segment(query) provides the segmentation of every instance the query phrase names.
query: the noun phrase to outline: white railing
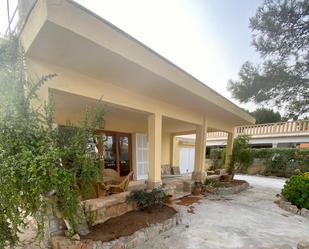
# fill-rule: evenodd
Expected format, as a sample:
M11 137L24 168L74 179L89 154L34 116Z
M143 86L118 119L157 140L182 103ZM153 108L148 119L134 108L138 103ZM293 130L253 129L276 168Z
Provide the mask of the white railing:
M220 131L218 132L208 132L207 134L207 138L222 138L227 137L227 133L226 132L222 132Z
M235 135L241 135L260 136L267 135L284 134L282 135L291 134L297 134L295 133L308 134L309 136L309 120L300 120L296 121L293 121L274 123L261 124L241 126L235 128ZM227 137L227 133L223 132L219 131L221 132L208 132L207 134L207 138L225 138Z
M296 133L300 133L309 132L309 120L302 120L298 121L293 121L274 123L263 124L251 125L236 127L235 131L237 135L264 135L279 134Z

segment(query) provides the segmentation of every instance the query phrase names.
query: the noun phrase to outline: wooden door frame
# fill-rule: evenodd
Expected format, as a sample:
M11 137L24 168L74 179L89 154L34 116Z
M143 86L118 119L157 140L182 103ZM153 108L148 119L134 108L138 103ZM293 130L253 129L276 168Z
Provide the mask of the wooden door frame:
M120 147L119 138L121 135L128 136L129 156L129 167L131 172L133 167L132 162L132 133L122 132L106 130L98 130L97 129L96 134L100 134L104 133L107 135L114 135L116 144L116 153L115 157L116 161L116 166L117 172L119 175L120 177Z

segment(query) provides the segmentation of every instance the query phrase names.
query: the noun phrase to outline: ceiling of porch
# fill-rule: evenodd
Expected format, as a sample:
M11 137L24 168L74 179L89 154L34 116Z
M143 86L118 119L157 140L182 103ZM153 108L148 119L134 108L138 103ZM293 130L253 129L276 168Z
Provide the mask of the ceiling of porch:
M61 91L50 89L50 93L53 97L55 114L55 120L57 123L64 124L68 121L75 123L81 120L82 114L86 108L95 108L99 104L98 100L72 94ZM102 101L106 111L105 117L106 123L106 129L111 130L119 131L121 125L125 130L138 129L134 132L147 132L147 118L149 113L139 111L110 104ZM162 132L173 133L192 133L195 129L195 125L178 120L162 116Z
M28 56L40 59L101 80L112 83L121 87L129 88L150 97L188 109L197 112L203 113L221 122L228 123L235 126L249 123L247 117L243 118L241 113L236 115L222 106L227 101L223 97L216 93L214 93L222 98L221 104L216 104L205 97L198 96L192 92L145 68L141 65L135 63L120 55L85 38L50 21L46 21L27 52ZM205 90L209 89L205 85ZM231 105L235 110L233 103Z

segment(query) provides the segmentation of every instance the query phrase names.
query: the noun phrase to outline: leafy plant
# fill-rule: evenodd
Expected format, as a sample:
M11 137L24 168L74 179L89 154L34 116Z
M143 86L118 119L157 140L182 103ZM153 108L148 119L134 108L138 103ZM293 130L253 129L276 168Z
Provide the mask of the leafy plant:
M252 157L262 159L265 161L266 167L264 174L269 175L273 175L281 177L290 177L297 168L300 172L304 172L309 171L309 149L285 148L266 148L264 149L251 149Z
M224 168L225 158L225 149L212 148L210 152L210 159L212 159L213 163L213 167L212 165L211 170L220 169Z
M309 209L309 172L305 172L307 173L299 173L301 174L291 176L284 186L282 193L283 197L299 208L304 208Z
M53 74L44 76L36 80L32 80L27 73L23 48L16 37L12 37L0 44L0 133L0 185L5 187L0 188L0 248L13 247L19 242L19 231L27 225L26 217L32 216L37 218L38 232L37 238L42 240L44 233L44 226L48 210L47 196L54 192L55 205L53 205L70 224L74 230L80 222L83 215L77 185L80 181L87 187L97 180L99 170L94 152L87 146L87 141L94 139L94 129L104 120L103 111L95 111L93 116L90 111L86 112L79 128L70 127L74 131L68 135L69 131L53 127L53 106L51 101L38 108L34 108L32 104L34 100L38 100L37 92L45 82L57 76Z
M265 172L260 172L261 174L278 176L281 177L289 177L293 174L296 169L303 173L309 171L309 149L287 148L257 148L259 149L248 148L250 156L254 159L262 159L262 160L266 167ZM217 154L221 153L222 149L215 149ZM248 167L244 167L239 169L246 173L246 168Z
M242 171L246 171L248 167L253 161L252 153L251 152L249 146L249 136L245 135L241 135L234 139L232 156L228 167L228 174L233 175L235 171L235 166L238 165L240 170Z
M95 220L95 218L96 216L94 211L92 211L92 207L91 206L85 207L87 206L83 205L84 213L86 213L87 214L86 219L87 223L91 229L92 228L93 228Z
M216 188L214 187L219 187L220 185L220 181L213 179L208 179L206 178L204 182L204 185L208 187L212 187Z
M161 206L165 204L166 202L166 195L165 191L161 188L154 188L154 189L150 191L144 190L136 190L131 192L127 197L127 202L130 203L135 203L140 210L148 209L157 206Z

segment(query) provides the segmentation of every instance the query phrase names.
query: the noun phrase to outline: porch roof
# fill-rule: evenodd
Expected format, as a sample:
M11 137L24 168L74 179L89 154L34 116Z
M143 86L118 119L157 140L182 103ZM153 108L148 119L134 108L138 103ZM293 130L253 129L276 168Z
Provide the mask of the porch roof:
M222 122L226 122L235 126L254 123L255 119L237 106L194 77L115 26L72 0L58 1L56 5L53 1L39 0L30 13L21 35L27 56L36 58L119 86L130 89L148 96L165 102L196 111Z

